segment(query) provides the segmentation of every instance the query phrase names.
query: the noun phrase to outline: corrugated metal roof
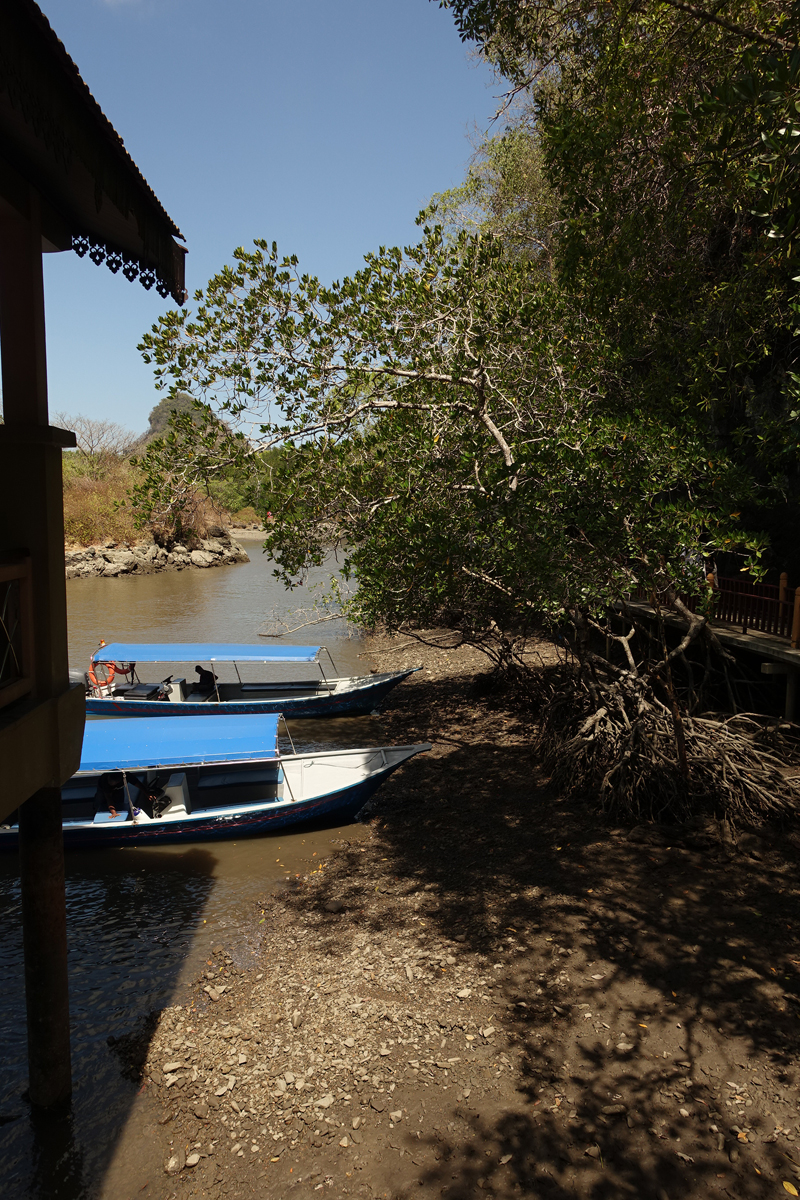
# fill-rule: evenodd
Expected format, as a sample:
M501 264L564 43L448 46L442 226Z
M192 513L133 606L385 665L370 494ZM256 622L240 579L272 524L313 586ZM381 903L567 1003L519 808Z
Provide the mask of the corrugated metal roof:
M28 17L38 29L44 41L50 48L66 79L98 125L98 129L107 140L109 147L125 164L126 168L133 173L141 186L165 221L171 233L184 240L178 227L163 207L125 147L123 139L105 115L81 75L78 67L51 26L46 16L32 0L3 0L3 7L11 8L16 6L27 11Z
M185 249L173 239L183 237L127 151L122 139L102 111L65 48L34 0L2 0L0 7L0 196L24 213L31 184L42 200L42 233L54 249L74 248L81 255L88 253L97 264L105 260L113 273L121 269L130 280L139 276L145 288L157 283L162 294L172 293L181 303L185 297L184 266Z

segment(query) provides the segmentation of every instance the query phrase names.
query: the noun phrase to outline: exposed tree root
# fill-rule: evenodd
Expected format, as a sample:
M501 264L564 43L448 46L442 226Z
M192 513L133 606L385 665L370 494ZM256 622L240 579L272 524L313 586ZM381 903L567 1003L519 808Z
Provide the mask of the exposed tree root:
M577 666L565 665L540 674L534 686L541 714L537 743L556 786L569 793L595 798L607 814L615 819L685 821L702 814L749 826L793 817L800 813L800 777L787 764L796 757L794 740L785 724L778 733L774 723L755 716L680 715L687 771L683 772L676 748L675 719L666 695L664 703L646 679L626 671L604 681L588 680Z

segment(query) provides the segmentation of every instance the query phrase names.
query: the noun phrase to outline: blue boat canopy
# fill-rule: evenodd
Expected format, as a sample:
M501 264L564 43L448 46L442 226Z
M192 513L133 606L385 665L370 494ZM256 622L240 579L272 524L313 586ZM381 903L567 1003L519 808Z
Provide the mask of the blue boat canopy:
M92 656L92 662L183 663L195 662L201 664L216 662L301 663L311 663L315 661L320 650L320 646L300 646L278 645L266 649L262 646L249 644L199 643L170 643L156 644L110 643L96 651Z
M228 762L259 761L278 758L277 733L279 715L258 715L216 716L209 717L177 716L166 720L162 718L127 718L90 720L86 722L79 772L141 769Z

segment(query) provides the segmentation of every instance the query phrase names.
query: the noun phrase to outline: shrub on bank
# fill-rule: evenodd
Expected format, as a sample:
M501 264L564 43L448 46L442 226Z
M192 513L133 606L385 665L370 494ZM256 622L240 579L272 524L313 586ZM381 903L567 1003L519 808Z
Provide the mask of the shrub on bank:
M168 527L143 522L135 503L135 486L139 472L130 454L142 440L114 423L61 413L54 415L59 424L76 432L77 448L63 453L65 543L79 547L111 541L130 544L152 541L169 548L178 541L192 550L201 539L218 536L230 521L230 509L241 509L243 497L230 479L211 496L191 489L184 495L182 503L173 513ZM255 511L250 508L243 510L247 523L259 520Z
M65 458L64 471L64 509L65 543L74 546L97 545L109 540L130 544L142 541L152 541L167 547L178 541L192 549L204 538L218 536L224 526L230 523L230 516L207 498L198 496L191 507L191 519L175 528L167 529L137 526L136 512L130 502L129 492L136 470L126 461L119 461L108 467L101 478L89 476L74 468L71 462ZM254 510L244 510L253 514L248 520L259 520Z
M64 488L64 511L65 539L67 543L86 546L112 539L118 542L134 542L142 536L135 530L134 515L130 508L117 506L126 499L130 470L124 462L104 478L99 479L78 475L69 476L65 471Z
M252 506L247 506L233 513L231 517L231 522L234 527L245 527L256 524L261 525L262 519Z

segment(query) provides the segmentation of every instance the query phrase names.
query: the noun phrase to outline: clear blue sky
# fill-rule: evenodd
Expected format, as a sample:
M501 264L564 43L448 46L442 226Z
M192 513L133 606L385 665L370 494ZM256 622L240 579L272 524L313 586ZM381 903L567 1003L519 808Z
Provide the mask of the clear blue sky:
M497 89L485 68L475 64L459 40L451 16L429 0L38 0L43 10L141 171L188 241L187 280L190 293L229 260L234 248L260 236L278 242L281 252L298 254L303 268L329 281L357 269L364 253L381 245L408 244L419 236L413 219L432 194L460 182L471 153L470 133L486 127L494 112ZM148 413L159 397L135 344L169 303L69 252L45 256L50 410L113 419L137 431L145 429Z

